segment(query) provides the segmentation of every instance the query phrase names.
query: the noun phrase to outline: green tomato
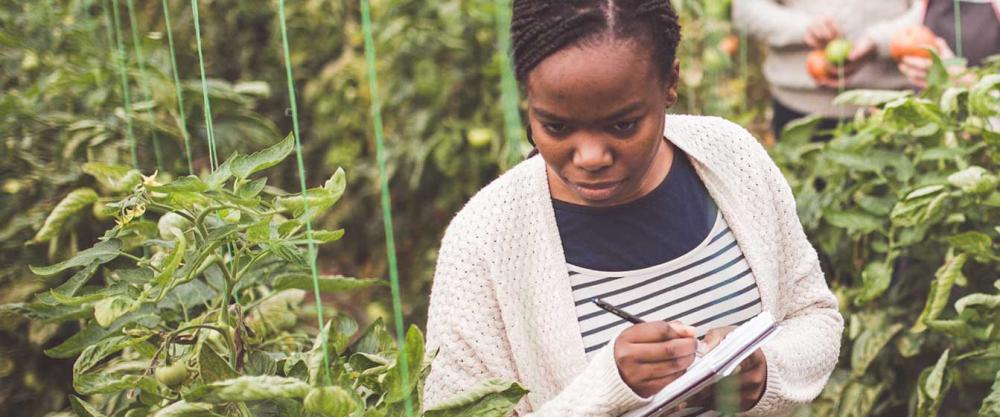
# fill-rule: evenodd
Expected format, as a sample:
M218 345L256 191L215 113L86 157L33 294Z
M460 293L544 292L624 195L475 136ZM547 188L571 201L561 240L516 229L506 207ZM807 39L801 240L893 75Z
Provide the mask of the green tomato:
M188 371L185 365L179 361L171 365L166 365L158 367L154 372L156 380L160 383L169 387L176 387L184 383L188 376Z
M469 131L466 138L470 145L475 148L483 148L489 145L493 140L494 135L491 130L484 128L474 128Z
M839 38L828 43L825 49L825 54L828 61L834 65L841 65L846 62L847 59L852 50L853 46L849 40Z
M158 231L162 239L167 240L176 240L180 234L193 226L191 222L184 217L174 212L169 212L162 215L157 224Z

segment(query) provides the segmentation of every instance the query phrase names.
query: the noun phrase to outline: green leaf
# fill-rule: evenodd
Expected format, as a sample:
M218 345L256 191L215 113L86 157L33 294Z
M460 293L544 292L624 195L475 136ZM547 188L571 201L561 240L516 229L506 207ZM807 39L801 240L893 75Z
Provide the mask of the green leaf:
M411 325L406 334L405 342L398 353L396 363L387 376L384 385L389 387L389 391L386 396L386 401L391 403L402 401L406 394L412 394L418 384L420 371L423 367L423 362L425 346L423 334L415 325ZM403 373L406 369L408 386L403 386ZM402 367L404 357L406 361L406 367Z
M1000 100L997 99L995 94L1000 87L1000 74L991 74L983 77L970 89L969 100L969 111L975 115L982 116L995 116L1000 115Z
M966 308L975 307L988 310L995 310L1000 309L1000 294L992 295L993 294L975 293L964 296L955 302L955 309L960 315Z
M268 180L267 177L262 177L244 185L240 188L238 192L238 196L243 199L251 199L258 196L265 187Z
M946 186L940 185L930 185L932 186L927 186L916 189L910 192L905 196L904 200L908 201L931 195L936 194L944 190Z
M150 337L133 338L124 336L114 336L101 341L84 349L76 360L73 366L73 376L76 378L90 370L105 358L127 348L143 342Z
M833 226L845 229L851 234L860 233L869 233L878 230L882 227L883 223L882 219L859 210L842 211L831 209L827 209L823 211L823 218Z
M74 395L69 395L71 409L80 417L106 417L106 415L98 410L93 406Z
M276 165L286 158L294 150L294 136L290 133L285 139L265 149L246 156L238 156L234 161L231 168L232 172L237 178L244 179L256 172Z
M341 197L346 189L346 174L343 168L338 168L332 176L324 184L324 189L330 192L334 202L338 201Z
M224 360L207 344L202 344L198 354L198 364L200 376L205 383L209 383L234 378L238 376L235 370Z
M992 256L992 239L986 234L979 232L970 231L948 238L949 242L958 249L978 257L987 257Z
M162 288L160 300L169 289L169 285L173 280L174 275L184 258L187 247L187 242L184 233L174 233L175 243L175 247L163 262L161 269L154 277L153 284Z
M101 263L98 262L94 262L78 271L65 282L58 287L52 290L53 293L66 297L72 297L91 279L96 272Z
M384 286L388 284L385 281L376 279L359 279L340 276L322 275L318 279L320 291L326 293L338 292L356 290L370 288L376 286ZM278 276L273 283L274 290L297 289L307 290L311 291L314 287L311 275L305 274L288 274Z
M105 298L99 301L94 304L94 316L97 323L101 326L106 328L117 319L125 314L134 310L137 306L134 301L125 296L113 296L115 297Z
M314 387L307 395L304 400L304 409L308 412L317 414L324 417L346 417L356 409L357 405L348 391L341 387L335 386Z
M883 348L899 331L903 329L903 325L898 323L887 328L873 328L865 329L858 337L855 341L852 348L851 361L852 373L856 376L860 376L864 375L870 363L876 358Z
M846 385L841 392L836 416L841 417L866 417L871 415L871 410L875 404L877 398L885 390L885 384L869 385L857 380L850 380Z
M123 243L117 239L110 239L105 241L97 243L93 247L80 252L77 255L70 259L53 265L42 267L29 266L32 272L41 276L51 276L67 269L77 267L89 265L93 263L103 264L118 257L120 251Z
M212 189L218 189L228 181L232 176L232 165L241 158L238 151L233 153L223 164L219 165L216 170L209 175L204 182Z
M948 114L954 114L958 112L959 108L959 103L962 102L962 96L968 96L968 89L961 87L949 87L941 94L940 107L942 111Z
M840 151L830 150L823 153L823 157L830 161L843 166L852 170L863 172L879 172L883 169L884 164L878 160L864 155Z
M879 106L895 100L907 97L912 96L911 91L889 90L856 89L847 91L838 95L833 102L834 105L851 105L868 107Z
M939 400L944 397L941 395L942 383L948 360L949 354L949 350L946 349L934 366L923 385L924 391L931 399Z
M195 193L201 193L208 190L209 186L196 176L191 175L178 178L166 184L146 187L151 191L155 192L172 193L184 192Z
M96 179L103 186L114 192L125 192L129 191L142 182L142 176L139 171L126 166L105 164L96 162L90 162L83 165L82 170Z
M510 414L521 398L529 392L516 382L514 382L493 378L484 381L467 391L443 402L432 406L426 410L425 417L504 417Z
M125 325L134 323L147 328L155 327L160 321L159 315L150 308L143 308L138 311L127 314L117 320L105 329L95 323L88 324L75 334L57 346L43 351L47 355L54 358L68 358L78 354L91 345L95 344L108 337L118 334Z
M989 394L984 400L978 412L978 417L1000 417L1000 371L998 371Z
M872 262L867 265L862 273L863 288L862 291L855 300L856 304L861 305L877 298L882 295L889 286L892 277L893 267L889 262L883 261L881 262Z
M889 197L878 197L861 194L855 194L854 200L862 209L871 214L882 217L888 216L896 202L895 198Z
M212 411L214 406L212 404L204 403L189 403L183 400L181 400L159 410L153 414L153 417L197 417L216 416Z
M950 175L948 178L949 183L959 188L964 192L968 194L986 194L996 190L1000 179L990 173L983 168L978 166L971 166L963 170Z
M73 387L78 393L86 395L99 394L109 394L136 388L138 387L150 392L157 392L156 381L150 376L146 376L130 374L99 372L93 373L86 373L73 380Z
M272 400L286 398L301 398L306 396L310 390L310 385L300 379L272 376L242 376L237 378L214 382L194 389L189 394L187 399L212 403L218 403L236 401L249 401Z
M57 236L62 230L63 225L68 221L70 217L96 202L99 198L95 190L88 188L79 188L69 193L64 199L59 202L46 219L43 225L38 231L32 240L33 244L47 241Z
M943 265L936 271L935 280L931 282L929 293L923 310L911 330L916 333L923 332L926 328L926 321L936 319L944 309L948 302L953 286L958 279L965 279L962 270L968 259L967 254L961 254L954 256L949 253Z

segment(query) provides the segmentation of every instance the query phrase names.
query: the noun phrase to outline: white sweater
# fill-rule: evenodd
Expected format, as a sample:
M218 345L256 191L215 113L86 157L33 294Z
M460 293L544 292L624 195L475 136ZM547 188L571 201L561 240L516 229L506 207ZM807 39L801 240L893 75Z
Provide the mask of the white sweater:
M453 219L443 238L432 289L427 327L428 351L439 349L424 389L424 403L427 408L471 388L484 378L495 377L517 380L531 391L515 410L515 415L541 417L612 417L646 402L622 381L613 356L612 342L587 362L577 320L569 277L549 192L544 160L537 156L524 161L481 190ZM767 387L762 399L746 416L781 416L819 395L837 361L843 325L836 298L826 284L816 253L803 232L789 186L761 145L743 128L720 118L693 116L666 116L665 137L686 152L729 224L756 278L764 309L771 312L784 330L762 348L767 362Z

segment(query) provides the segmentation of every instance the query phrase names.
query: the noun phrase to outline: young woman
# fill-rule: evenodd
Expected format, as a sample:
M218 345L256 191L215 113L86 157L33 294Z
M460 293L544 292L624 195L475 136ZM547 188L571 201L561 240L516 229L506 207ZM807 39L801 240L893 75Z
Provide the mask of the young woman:
M782 415L819 394L836 362L843 325L836 299L827 287L815 253L803 233L788 184L758 142L742 128L719 118L665 114L677 99L679 24L669 0L514 0L512 28L516 73L527 100L530 136L538 152L481 190L453 219L442 242L430 302L427 337L429 351L438 350L424 390L424 405L433 406L491 377L515 379L531 391L515 410L518 416L616 416L635 407L682 374L695 357L696 339L710 333L716 341L728 328L769 310L784 329L740 366L740 405L752 416ZM595 296L643 318L647 322L633 325L590 304ZM712 401L702 398L678 415L699 414Z

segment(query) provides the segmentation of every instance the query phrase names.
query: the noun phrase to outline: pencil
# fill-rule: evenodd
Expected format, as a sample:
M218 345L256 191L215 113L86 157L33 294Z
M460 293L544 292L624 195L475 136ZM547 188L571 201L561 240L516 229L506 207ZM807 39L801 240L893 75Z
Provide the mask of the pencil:
M626 312L604 301L599 298L592 298L591 301L592 302L602 309L611 313L634 324L642 323L645 321L640 318Z
M592 302L602 309L611 313L634 324L644 323L644 320L638 317L624 311L596 297L591 299ZM707 352L707 346L703 340L699 338L696 338L696 348L695 357L698 358L703 357Z

